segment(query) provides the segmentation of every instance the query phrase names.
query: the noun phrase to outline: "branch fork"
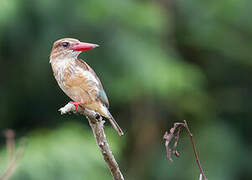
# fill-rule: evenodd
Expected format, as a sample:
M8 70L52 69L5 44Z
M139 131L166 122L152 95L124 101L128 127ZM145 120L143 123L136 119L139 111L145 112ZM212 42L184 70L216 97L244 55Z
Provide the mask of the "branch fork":
M174 125L170 130L170 132L166 131L163 137L165 141L165 145L166 149L167 157L170 162L173 162L173 160L171 157L172 153L173 154L177 157L179 157L179 154L177 150L177 146L179 139L180 133L183 128L185 128L190 138L192 144L193 150L196 160L198 166L200 170L200 175L199 179L201 180L203 177L203 180L207 180L202 167L200 163L199 158L193 138L193 136L190 130L186 121L185 119L183 123L174 123ZM173 140L174 138L174 143L172 148L170 148L171 141Z
M76 110L75 104L69 103L63 107L59 109L61 115L69 113L77 113L77 112L87 117L90 127L92 128L93 134L96 140L96 142L99 148L108 167L112 175L114 180L124 180L124 178L114 157L107 141L105 132L104 131L104 125L105 121L102 118L102 116L95 112L86 108L85 109L81 108L81 107Z

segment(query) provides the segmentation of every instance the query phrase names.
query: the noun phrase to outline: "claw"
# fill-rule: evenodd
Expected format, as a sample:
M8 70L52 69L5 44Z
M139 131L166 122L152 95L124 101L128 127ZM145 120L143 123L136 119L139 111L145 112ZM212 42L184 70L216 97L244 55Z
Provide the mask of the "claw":
M85 102L79 102L81 101L77 102L70 101L69 103L74 105L76 109L77 112L78 110L78 105L85 104L87 103Z

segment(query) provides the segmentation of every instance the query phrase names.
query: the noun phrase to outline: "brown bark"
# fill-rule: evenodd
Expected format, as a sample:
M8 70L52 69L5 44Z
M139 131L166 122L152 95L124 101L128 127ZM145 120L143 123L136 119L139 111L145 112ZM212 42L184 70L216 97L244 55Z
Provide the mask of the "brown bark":
M96 142L99 148L108 167L112 175L114 180L124 180L124 178L114 157L107 141L105 132L104 131L104 125L103 127L104 122L101 116L95 112L87 109L78 108L78 112L86 116L89 122L91 129L92 127L93 134L96 140ZM68 103L68 104L61 108L59 111L63 114L74 112L76 112L75 110L75 106L72 104Z

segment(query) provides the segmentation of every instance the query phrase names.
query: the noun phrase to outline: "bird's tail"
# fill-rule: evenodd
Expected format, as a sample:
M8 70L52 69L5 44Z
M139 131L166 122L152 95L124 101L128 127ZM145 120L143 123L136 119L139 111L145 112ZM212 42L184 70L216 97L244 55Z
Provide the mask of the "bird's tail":
M116 121L110 113L109 111L109 117L108 118L113 127L118 133L121 137L123 134L124 134L120 127L117 123Z
M118 133L121 137L123 134L124 134L120 127L117 123L115 119L113 117L109 111L107 107L103 106L102 111L102 115L109 120L113 127Z

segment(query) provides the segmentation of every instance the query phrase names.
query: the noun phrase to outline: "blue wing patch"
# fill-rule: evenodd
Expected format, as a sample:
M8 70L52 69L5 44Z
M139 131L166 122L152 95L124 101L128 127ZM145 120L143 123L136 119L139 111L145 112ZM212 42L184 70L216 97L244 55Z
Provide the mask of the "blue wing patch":
M106 94L104 90L102 88L99 92L98 98L105 104L108 109L109 106L109 102Z

